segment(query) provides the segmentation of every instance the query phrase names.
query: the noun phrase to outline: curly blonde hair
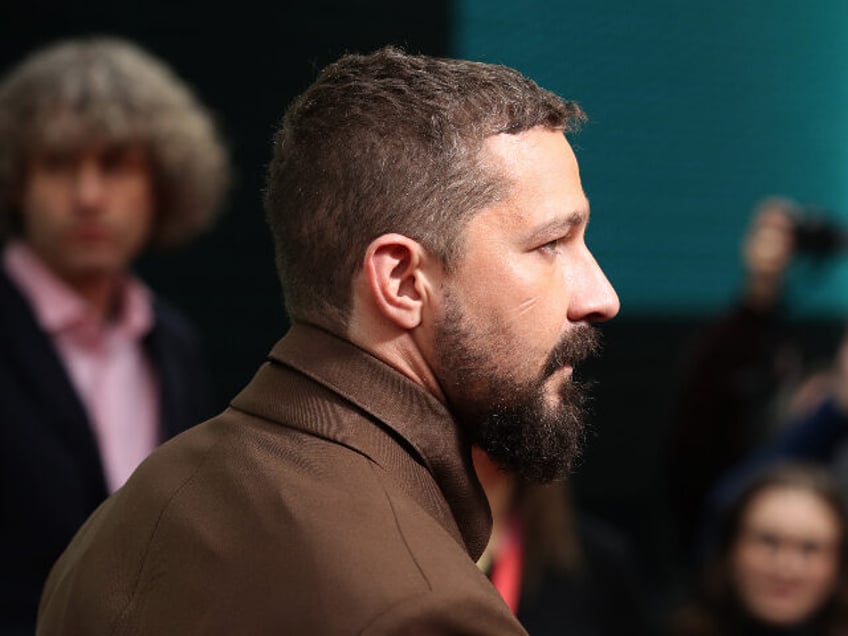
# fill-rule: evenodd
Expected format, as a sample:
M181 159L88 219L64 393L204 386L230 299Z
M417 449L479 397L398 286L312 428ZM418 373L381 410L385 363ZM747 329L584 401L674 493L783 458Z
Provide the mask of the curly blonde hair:
M35 153L80 151L98 144L141 144L150 155L156 199L156 220L151 241L159 245L174 245L188 240L210 225L215 218L230 183L230 166L227 153L209 110L199 103L188 86L162 62L132 43L120 39L99 37L63 41L36 52L15 67L0 85L0 239L21 232L19 197L26 178L26 163Z

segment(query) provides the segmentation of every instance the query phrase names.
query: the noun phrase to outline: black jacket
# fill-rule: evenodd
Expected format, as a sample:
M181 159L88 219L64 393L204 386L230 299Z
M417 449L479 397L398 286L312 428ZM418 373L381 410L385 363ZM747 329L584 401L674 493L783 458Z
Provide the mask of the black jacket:
M41 589L51 566L84 521L108 494L97 444L88 417L49 335L41 329L27 300L0 268L0 504L2 508L0 539L0 634L32 633ZM164 440L207 417L212 407L207 378L194 333L182 316L156 299L154 303L154 326L143 342L160 381L160 438Z

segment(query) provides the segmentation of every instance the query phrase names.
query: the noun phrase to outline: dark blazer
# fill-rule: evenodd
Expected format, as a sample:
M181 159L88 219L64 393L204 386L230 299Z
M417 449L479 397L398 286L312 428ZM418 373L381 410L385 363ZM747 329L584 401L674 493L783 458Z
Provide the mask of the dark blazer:
M38 634L253 634L525 634L499 595L474 563L488 539L491 521L485 497L471 467L470 454L446 408L428 392L387 365L348 342L309 326L295 326L277 345L250 384L222 414L164 444L145 461L126 484L91 516L52 571L39 610Z
M108 493L97 444L84 409L50 337L38 325L29 303L0 268L0 503L3 515L0 537L0 633L32 633L42 586L53 563L91 512L105 499ZM211 406L206 374L192 330L176 312L157 300L154 306L155 324L144 344L157 371L161 388L161 436L163 440L208 417Z

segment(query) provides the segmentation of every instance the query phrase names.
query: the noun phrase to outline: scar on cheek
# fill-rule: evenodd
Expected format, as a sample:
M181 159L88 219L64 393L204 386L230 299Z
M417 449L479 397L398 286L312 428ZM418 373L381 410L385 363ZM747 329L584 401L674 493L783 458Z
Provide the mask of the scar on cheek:
M525 300L520 303L518 307L517 315L523 315L533 308L534 308L538 301L538 297L533 297Z

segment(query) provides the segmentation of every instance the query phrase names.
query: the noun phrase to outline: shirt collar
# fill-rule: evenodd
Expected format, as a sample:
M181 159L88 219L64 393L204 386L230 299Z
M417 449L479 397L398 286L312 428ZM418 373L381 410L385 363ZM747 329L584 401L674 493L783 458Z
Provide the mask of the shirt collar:
M13 239L5 248L3 255L3 265L7 274L29 300L40 326L53 335L93 322L93 318L86 301L51 271L41 258L23 241ZM122 283L120 292L119 312L111 327L133 338L140 338L150 331L153 325L152 295L148 288L135 277L127 275Z

